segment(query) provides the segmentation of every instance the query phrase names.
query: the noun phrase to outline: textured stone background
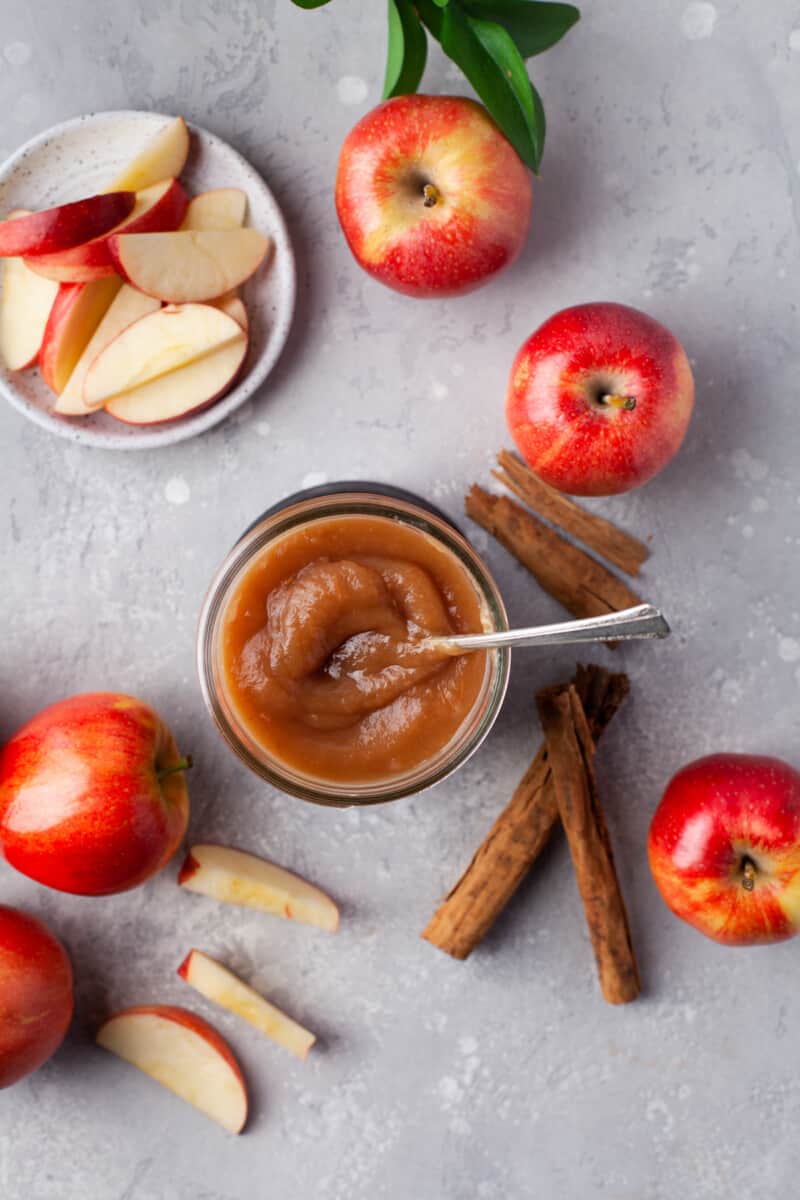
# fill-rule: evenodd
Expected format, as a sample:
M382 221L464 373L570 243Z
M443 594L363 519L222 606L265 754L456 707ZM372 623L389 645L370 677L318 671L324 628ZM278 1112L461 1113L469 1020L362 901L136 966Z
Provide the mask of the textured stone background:
M644 851L647 822L668 777L685 760L716 748L764 750L798 761L800 674L797 369L800 184L800 10L796 2L584 1L584 20L561 46L533 65L549 112L549 143L527 252L509 276L461 302L415 304L373 284L353 264L334 220L331 182L343 134L380 95L385 7L374 0L344 0L307 14L283 0L0 1L0 141L4 155L37 130L82 111L128 106L180 112L231 140L262 170L289 216L300 260L300 293L293 338L267 388L236 420L196 441L145 456L90 452L47 436L4 405L0 410L3 653L0 662L0 737L59 695L100 687L131 690L158 705L194 756L192 836L245 844L309 874L342 900L343 928L335 938L178 892L174 867L134 894L96 902L49 893L0 865L0 897L43 915L69 942L78 977L78 1015L64 1049L34 1077L0 1096L0 1194L4 1200L311 1200L514 1200L518 1197L633 1200L779 1194L800 1172L800 1093L792 1019L799 978L797 945L739 951L717 948L667 914L649 877ZM512 790L537 741L532 691L571 670L569 653L519 653L508 702L490 742L461 774L429 795L366 813L317 810L260 786L219 743L202 706L193 671L194 618L211 572L245 524L268 503L307 482L366 474L417 488L457 515L467 483L486 476L493 451L505 441L501 398L515 348L542 319L564 304L607 297L648 308L684 340L697 370L698 410L681 457L642 493L603 503L602 511L654 542L643 588L668 612L677 633L667 645L631 647L616 656L634 678L634 698L602 748L600 772L647 991L642 1001L620 1012L602 1005L566 850L560 838L480 952L458 965L419 940L419 931ZM255 1096L250 1129L236 1141L91 1043L93 1025L112 1006L155 999L196 1004L173 971L191 944L219 953L322 1034L323 1048L303 1066L197 999L239 1052ZM519 621L555 618L558 610L508 557L476 533ZM462 90L457 74L435 54L424 83L432 90Z

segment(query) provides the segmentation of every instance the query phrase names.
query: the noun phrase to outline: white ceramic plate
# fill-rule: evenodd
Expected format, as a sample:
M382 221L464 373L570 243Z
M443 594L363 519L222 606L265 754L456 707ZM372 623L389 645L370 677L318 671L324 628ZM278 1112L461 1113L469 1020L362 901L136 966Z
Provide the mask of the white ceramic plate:
M250 319L251 340L246 364L240 383L220 401L199 412L167 424L144 427L126 426L102 411L89 417L64 417L52 412L53 397L36 370L12 374L0 366L0 390L14 407L43 428L76 442L112 449L145 449L179 442L219 424L248 399L264 381L277 360L289 332L295 300L295 263L285 221L269 188L244 158L224 141L202 129L190 125L193 146L181 179L190 195L223 186L243 188L249 199L247 223L273 238L274 250L267 263L244 285L243 296ZM100 191L170 118L157 113L120 111L85 115L58 125L28 141L0 167L0 214L21 207L42 209Z

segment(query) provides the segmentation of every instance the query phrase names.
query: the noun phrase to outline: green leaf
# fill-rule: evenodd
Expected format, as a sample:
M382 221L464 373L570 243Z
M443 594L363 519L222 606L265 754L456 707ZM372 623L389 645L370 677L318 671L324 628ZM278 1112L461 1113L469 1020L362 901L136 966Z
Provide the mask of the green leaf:
M542 156L545 132L541 102L532 87L520 54L509 33L499 24L470 16L451 3L441 14L440 39L444 51L461 69L496 122L526 164L536 173Z
M450 2L450 0L433 0L433 3L437 5L437 7L442 8L446 8Z
M427 55L427 37L411 0L388 0L388 13L389 27L386 72L383 91L383 99L416 92L424 71Z
M329 0L291 0L295 5L304 9L309 10L321 7L329 2Z
M463 8L473 16L494 21L502 25L511 36L523 58L530 58L548 49L558 42L580 18L580 12L575 6L565 3L552 3L541 0L461 0Z

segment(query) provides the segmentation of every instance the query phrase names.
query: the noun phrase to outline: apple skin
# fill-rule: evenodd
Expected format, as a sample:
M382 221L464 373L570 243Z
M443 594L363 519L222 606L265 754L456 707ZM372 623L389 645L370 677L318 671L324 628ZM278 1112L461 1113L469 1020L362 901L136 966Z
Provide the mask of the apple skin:
M565 309L555 314L528 338L515 357L507 392L506 413L508 427L523 459L546 484L573 495L613 495L634 489L655 476L674 457L684 439L694 404L694 386L690 363L681 345L663 325L636 309L614 303L589 303ZM636 402L631 411L600 399L607 394L615 400L631 398Z
M652 820L648 840L648 858L656 884L669 909L711 939L725 945L751 945L785 940L795 935L800 927L800 773L779 759L722 752L696 760L681 769L669 783Z
M62 891L84 895L101 895L119 892L137 886L166 865L179 846L188 824L189 801L184 772L189 760L181 760L170 731L152 708L132 697L109 693L94 693L65 699L43 710L15 734L0 753L0 848L9 864L36 881Z
M0 256L9 257L54 253L80 244L103 234L125 219L134 207L135 195L132 191L118 191L90 197L18 218L10 218L0 223Z
M51 1056L62 1042L73 1013L72 969L66 950L42 922L28 914L8 906L0 905L0 1089L11 1085L38 1068Z
M405 295L426 298L456 296L471 291L513 263L521 251L529 226L532 201L531 174L482 106L464 97L405 95L385 101L361 119L346 137L340 153L335 190L336 213L355 260L374 278ZM427 207L422 189L431 184L433 203Z
M174 179L165 182L158 198L137 216L137 206L145 193L137 194L137 205L127 217L109 233L57 254L32 256L25 260L29 270L59 282L86 282L114 275L116 270L109 250L110 233L129 233L162 232L174 230L181 225L189 203L188 196L178 180Z

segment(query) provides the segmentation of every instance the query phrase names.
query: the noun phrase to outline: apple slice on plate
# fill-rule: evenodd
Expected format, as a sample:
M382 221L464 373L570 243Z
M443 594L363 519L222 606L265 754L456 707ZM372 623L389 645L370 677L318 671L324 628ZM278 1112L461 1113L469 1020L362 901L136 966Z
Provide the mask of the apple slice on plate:
M212 306L217 308L224 312L235 320L247 334L249 327L249 319L244 303L235 292L229 293L217 300L211 302Z
M4 264L2 296L0 300L0 357L7 368L14 371L21 370L34 365L38 357L48 319L58 291L58 285L31 272L22 258L8 258ZM26 209L10 213L9 220L29 215ZM237 319L234 311L228 314Z
M39 212L31 212L21 217L10 217L0 223L0 257L13 257L53 253L64 250L106 233L127 217L134 207L135 195L130 191L118 191L94 196Z
M55 393L60 394L64 389L85 348L122 285L122 281L116 276L82 284L60 284L45 330L39 357L42 378Z
M336 931L339 923L338 909L332 900L321 890L285 869L248 853L220 845L200 844L191 848L180 871L178 883L187 889L221 901L279 915L329 931Z
M83 400L88 409L100 407L115 397L175 371L195 360L202 359L231 342L239 343L245 340L244 331L235 319L212 305L198 304L160 307L127 327L106 347L90 365L83 384Z
M123 222L110 232L138 233L177 230L186 211L189 199L178 179L168 179L138 192L133 209ZM62 282L84 282L113 275L115 268L108 246L109 233L57 254L31 256L26 261L31 270L48 278Z
M209 1000L244 1019L262 1033L304 1061L316 1040L315 1036L276 1007L219 962L201 951L193 948L178 969L178 975Z
M219 188L202 193L191 200L181 226L181 230L212 231L228 231L243 227L247 208L247 195L239 188Z
M131 1007L113 1015L102 1025L95 1038L98 1044L133 1065L234 1134L240 1133L247 1119L248 1099L242 1072L231 1050L217 1032L205 1021L183 1008L163 1005Z
M160 302L126 285L122 285L85 348L68 380L67 385L58 397L54 410L63 415L87 416L103 405L89 408L84 401L83 391L86 374L95 360L110 343L129 326L141 318L160 309Z
M255 272L264 259L271 244L270 239L253 228L242 228L228 231L181 231L164 233L116 234L109 239L109 247L117 270L124 279L140 290L167 302L182 303L210 301L235 288Z
M226 394L234 384L242 368L247 354L248 338L241 330L240 336L217 350L182 367L131 390L118 394L105 405L105 411L123 423L131 425L151 425L169 422L206 407Z
M168 178L178 178L186 163L190 146L190 136L184 118L178 117L171 121L145 145L144 149L126 166L109 187L108 191L122 189L140 191Z

